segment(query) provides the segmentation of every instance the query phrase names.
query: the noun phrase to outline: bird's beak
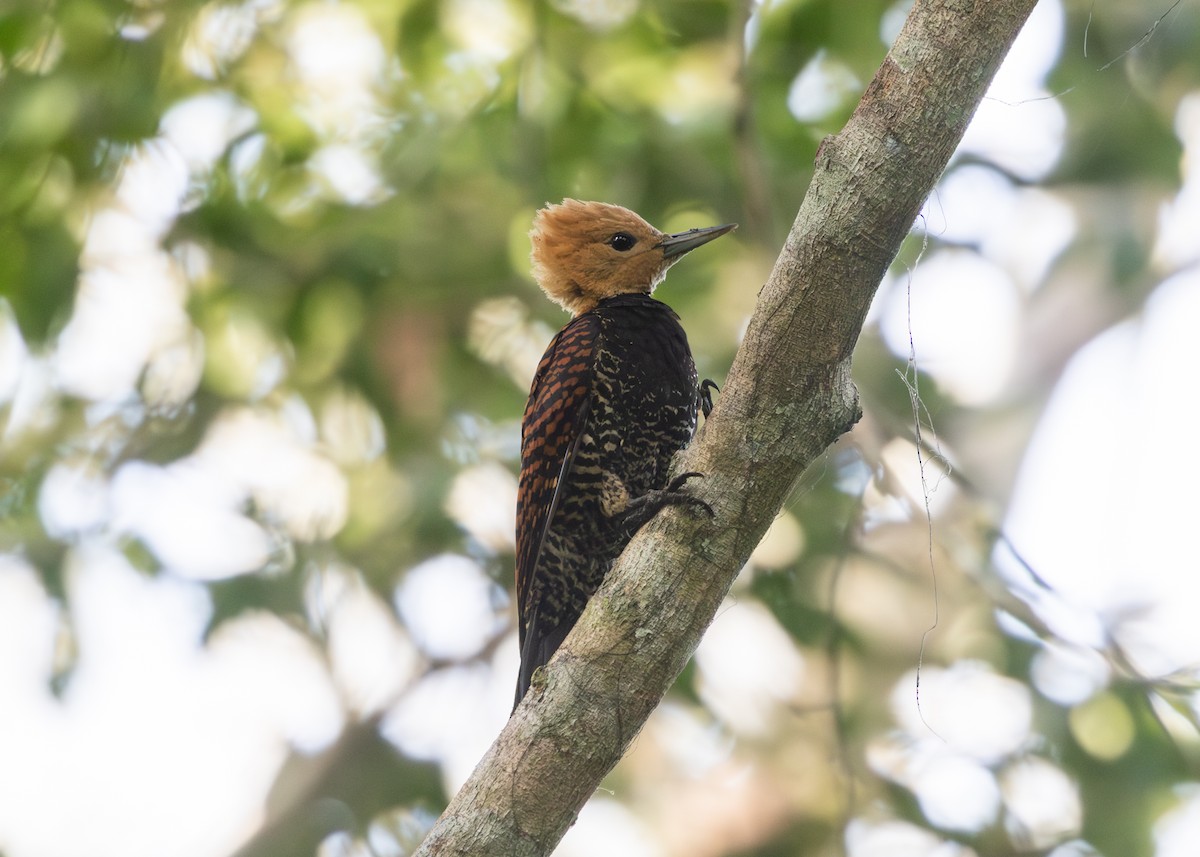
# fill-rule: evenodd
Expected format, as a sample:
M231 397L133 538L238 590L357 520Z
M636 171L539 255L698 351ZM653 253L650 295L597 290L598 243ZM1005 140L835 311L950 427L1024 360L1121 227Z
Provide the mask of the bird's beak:
M705 228L697 228L678 233L666 235L660 243L664 259L670 259L678 257L710 241L735 229L738 224L733 223Z

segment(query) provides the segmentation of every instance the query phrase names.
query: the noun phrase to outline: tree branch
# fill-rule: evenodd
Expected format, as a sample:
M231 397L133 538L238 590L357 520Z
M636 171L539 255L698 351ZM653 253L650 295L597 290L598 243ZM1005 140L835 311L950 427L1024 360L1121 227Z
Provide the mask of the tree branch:
M917 0L903 29L843 131L825 140L818 152L813 180L755 311L717 407L678 466L707 474L696 490L716 509L715 520L676 509L665 510L633 539L565 643L419 849L417 855L545 855L552 851L605 774L614 766L688 660L735 578L805 467L858 419L857 394L850 376L851 355L874 292L921 207L947 163L1001 61L1036 0Z

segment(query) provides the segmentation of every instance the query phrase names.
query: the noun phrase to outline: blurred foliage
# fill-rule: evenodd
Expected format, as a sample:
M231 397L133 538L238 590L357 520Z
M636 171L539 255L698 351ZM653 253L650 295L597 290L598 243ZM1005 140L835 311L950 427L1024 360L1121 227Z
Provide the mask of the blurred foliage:
M840 127L887 49L883 35L905 8L876 0L795 0L757 5L748 36L745 4L725 2L506 2L417 0L185 2L41 0L0 3L0 294L25 346L24 367L53 365L88 279L128 242L140 242L177 277L185 321L174 338L147 347L128 384L97 392L81 382L9 387L0 402L1 548L28 558L70 615L64 565L72 547L105 528L146 574L174 574L153 544L102 519L82 531L49 527L37 498L55 465L83 462L104 480L132 461L168 464L198 453L220 419L242 405L278 414L299 407L347 485L347 515L329 532L282 523L270 505L243 510L278 539L268 567L209 582L213 627L253 609L274 612L324 643L324 631L308 606L313 567L342 562L388 602L409 568L444 551L473 556L502 587L510 587L513 558L446 510L457 477L482 461L516 470L516 434L534 358L564 318L529 280L525 232L537 206L569 196L623 203L666 229L740 220L740 231L677 267L659 294L684 317L702 374L720 379L807 184L819 140ZM855 365L868 419L802 480L786 510L803 546L747 569L734 597L764 604L819 675L762 734L739 738L734 752L765 791L747 829L718 829L702 854L839 854L849 821L897 818L982 854L1048 853L1058 840L1028 840L1010 818L965 831L937 825L909 790L866 761L881 737L897 734L886 696L913 668L975 659L1025 685L1043 628L991 569L992 534L1011 487L1021 441L1003 461L970 442L981 425L1030 426L1071 343L1032 387L990 408L965 407L920 375L923 405L958 464L957 497L929 540L921 501L897 487L885 450L914 454L912 402L895 372L905 366L869 327ZM1086 261L1105 276L1104 307L1070 333L1074 346L1139 306L1157 282L1149 275L1154 205L1178 186L1180 147L1173 123L1179 99L1200 86L1200 14L1188 3L1158 29L1140 4L1074 2L1066 5L1065 49L1046 82L1067 114L1066 149L1044 184L1074 204L1083 225L1054 270ZM402 854L447 799L434 768L400 754L366 716L328 751L318 776L282 769L274 802L296 777L310 785L278 808L244 854L309 854L320 839L343 830L345 850L386 840ZM1109 855L1153 854L1150 830L1177 785L1195 776L1194 757L1159 720L1165 691L1119 670L1110 690L1135 729L1128 749L1112 760L1089 753L1071 729L1072 710L1032 691L1035 740L1023 752L1052 759L1077 783L1085 811L1079 837ZM671 785L655 774L649 737L613 775L614 789L652 829ZM833 60L858 90L838 92L819 118L797 119L788 103L795 78L816 57ZM733 734L706 706L693 665L672 700L723 734ZM137 219L133 233L97 229L100 211ZM937 555L939 631L925 638L935 608L927 564ZM162 166L148 187L133 187L137 163ZM199 360L194 379L162 362ZM920 256L914 239L897 270Z

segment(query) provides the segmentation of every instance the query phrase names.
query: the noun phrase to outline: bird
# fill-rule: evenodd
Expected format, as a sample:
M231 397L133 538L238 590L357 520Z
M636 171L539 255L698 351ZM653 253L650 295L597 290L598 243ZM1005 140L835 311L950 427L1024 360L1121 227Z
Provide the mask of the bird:
M538 365L523 417L517 506L515 582L521 659L513 711L528 691L534 671L547 663L575 624L588 601L634 533L666 505L684 505L712 512L710 505L687 490L687 482L702 475L694 472L670 477L671 458L689 443L697 426L697 409L711 410L711 380L700 384L681 320L669 306L651 297L669 268L685 254L737 228L733 223L670 234L661 232L631 210L614 204L566 199L538 210L530 233L532 273L544 293L573 316L552 340Z

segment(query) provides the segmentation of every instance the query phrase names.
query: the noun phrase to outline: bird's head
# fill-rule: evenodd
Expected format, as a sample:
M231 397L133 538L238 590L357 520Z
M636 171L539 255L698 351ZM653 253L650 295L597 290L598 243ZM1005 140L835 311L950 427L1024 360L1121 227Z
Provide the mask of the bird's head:
M566 199L560 204L547 206L537 212L531 232L533 274L539 285L548 296L574 315L592 310L602 299L623 294L651 294L664 277L667 269L687 252L737 227L735 223L672 234L663 234L632 211L617 205Z

